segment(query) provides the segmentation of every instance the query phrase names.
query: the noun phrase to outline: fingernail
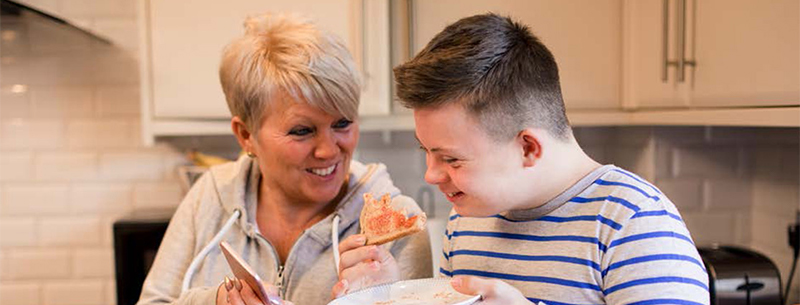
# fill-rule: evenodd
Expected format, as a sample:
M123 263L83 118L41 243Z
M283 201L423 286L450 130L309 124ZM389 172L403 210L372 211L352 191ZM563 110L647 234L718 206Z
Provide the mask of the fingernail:
M348 291L349 286L349 282L345 279L344 278L341 282L342 288L342 295L346 294Z
M366 236L362 235L356 238L356 242L363 245L364 244L366 243Z
M224 280L225 284L225 287L227 291L230 291L233 287L234 286L230 278L226 276L225 276Z
M241 291L242 287L241 281L238 278L234 277L233 280L234 285L237 291Z
M370 263L369 267L374 270L379 270L380 268L380 263L376 261L374 261Z

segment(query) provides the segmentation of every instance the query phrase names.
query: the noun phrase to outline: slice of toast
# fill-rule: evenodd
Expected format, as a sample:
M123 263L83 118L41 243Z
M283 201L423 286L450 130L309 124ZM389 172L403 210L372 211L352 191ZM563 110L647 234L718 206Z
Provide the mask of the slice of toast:
M366 245L377 245L389 242L399 238L413 234L421 231L425 228L426 216L424 213L408 217L405 208L401 209L397 209L391 206L391 197L388 193L382 196L380 200L376 200L370 193L364 193L364 205L361 212L360 219L361 232L367 237Z

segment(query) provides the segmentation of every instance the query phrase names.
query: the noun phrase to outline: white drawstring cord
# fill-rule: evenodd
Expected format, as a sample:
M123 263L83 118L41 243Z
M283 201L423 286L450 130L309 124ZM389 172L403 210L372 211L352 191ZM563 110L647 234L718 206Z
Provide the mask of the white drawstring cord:
M339 215L337 213L333 218L332 228L331 235L333 244L332 248L335 264L335 268L338 276L339 275L340 263L340 256L338 250L339 246L338 227L340 219Z
M190 265L183 279L181 290L183 292L189 289L190 281L200 264L204 258L212 249L218 245L224 235L233 225L237 219L241 216L241 212L236 208L231 216L216 235L214 237L202 250L199 254L195 256Z

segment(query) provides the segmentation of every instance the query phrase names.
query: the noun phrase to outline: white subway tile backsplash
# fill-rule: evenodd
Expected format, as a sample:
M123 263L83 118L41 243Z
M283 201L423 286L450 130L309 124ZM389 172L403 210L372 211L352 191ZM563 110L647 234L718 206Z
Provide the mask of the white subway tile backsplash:
M100 53L93 57L93 61L91 66L92 79L94 83L102 85L133 85L139 83L138 64L137 60L129 54L119 54L119 52ZM112 70L107 67L114 67Z
M112 248L105 248L103 249L79 249L74 254L74 275L80 278L112 278L114 275L114 253Z
M72 121L67 124L67 138L68 146L72 148L95 148L99 149L110 148L128 148L135 147L138 141L138 135L133 134L132 120L105 120L90 120Z
M696 245L701 246L705 246L713 244L735 244L737 241L737 218L735 213L727 212L715 212L713 213L682 213L683 218L694 239Z
M57 249L19 249L6 252L7 266L6 273L7 279L20 280L64 279L71 276L71 255L67 250Z
M40 285L34 282L0 282L0 305L37 305L41 304L40 295L41 288Z
M708 179L706 188L707 192L706 197L708 201L706 205L711 211L728 210L748 210L752 205L753 198L752 197L751 181L748 179Z
M165 168L163 155L158 153L144 152L131 152L127 153L110 153L102 154L100 158L101 178L113 181L158 181L164 176Z
M43 297L45 304L52 305L102 305L105 299L104 290L104 281L98 280L73 280L69 281L62 281L46 283L43 288Z
M25 181L31 179L33 176L33 155L29 152L0 152L0 182L17 181Z
M132 186L127 184L101 183L87 183L74 185L70 191L69 199L73 213L84 215L116 215L130 211L132 207Z
M114 280L110 280L105 283L104 288L105 300L105 304L110 304L112 305L117 304L116 286L116 282Z
M36 221L32 218L18 218L4 217L0 219L0 245L1 248L20 247L25 247L36 246L38 239Z
M39 224L40 244L47 247L62 246L97 246L101 244L100 220L95 217L57 217L52 218L43 218Z
M134 188L134 206L136 210L147 209L154 209L173 208L179 205L183 197L183 191L177 182L167 183L162 182L160 183L137 183Z
M29 118L31 113L30 96L27 86L20 84L18 85L0 86L0 119L4 119Z
M50 87L34 87L31 91L31 115L38 118L83 118L92 116L94 114L92 88L88 86Z
M671 126L667 127L653 127L653 133L657 140L683 146L704 144L708 142L709 127L705 127L689 126L685 127L681 126Z
M655 184L673 203L679 210L680 212L695 211L701 211L703 208L703 183L702 179L694 178L686 178L684 179L662 179L656 180Z
M128 85L126 86L101 86L96 89L95 96L97 115L104 118L116 117L120 117L138 119L138 115L140 114L139 87L135 85Z
M3 191L2 209L0 211L5 217L12 216L34 216L57 215L64 215L69 211L68 200L68 186L61 184L26 183L22 184L4 184Z
M84 86L91 85L92 81L92 66L96 64L93 56L80 53L71 53L69 57L53 53L54 54L40 55L32 57L27 65L27 72L29 75L27 78L28 83L32 85L73 86L71 85Z
M43 153L37 156L35 162L35 177L41 181L90 181L98 179L98 154L91 152L56 152L52 153Z
M735 178L739 177L740 156L740 147L731 145L729 146L699 147L695 146L685 147L678 147L673 150L672 157L672 166L673 174L677 177L701 177L724 178Z
M774 181L765 179L755 178L752 185L753 199L753 209L771 215L791 216L793 218L795 213L800 207L800 188L796 182L788 181Z
M610 162L620 167L635 173L645 179L651 181L655 180L654 154L652 152L655 147L651 145L641 146L633 146L613 145L606 150Z
M11 119L0 121L0 146L3 149L22 149L26 148L45 149L52 149L59 148L64 146L64 125L63 121L57 120L33 120Z

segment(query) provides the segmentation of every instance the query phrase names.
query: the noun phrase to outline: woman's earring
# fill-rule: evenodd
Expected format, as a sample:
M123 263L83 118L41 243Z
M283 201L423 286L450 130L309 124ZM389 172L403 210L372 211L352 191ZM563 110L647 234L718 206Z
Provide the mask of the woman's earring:
M246 152L247 156L251 158L255 158L257 156L252 152L248 152L250 151Z

